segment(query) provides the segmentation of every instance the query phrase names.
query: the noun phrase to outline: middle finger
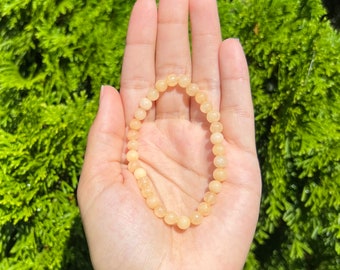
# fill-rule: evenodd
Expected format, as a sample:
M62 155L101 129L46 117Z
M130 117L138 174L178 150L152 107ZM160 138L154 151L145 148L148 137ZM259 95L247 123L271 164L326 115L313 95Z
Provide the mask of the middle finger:
M156 55L156 78L161 79L166 78L166 76L173 73L176 74L185 74L190 76L191 70L191 61L189 40L188 33L188 13L189 5L188 0L161 0L159 4L158 19L158 25ZM187 95L183 95L181 89L173 89L160 97L156 104L156 119L169 118L180 118L189 119L189 99Z
M193 66L192 73L193 81L199 84L201 90L207 92L213 104L214 108L219 109L220 95L219 65L218 54L221 43L221 35L219 18L216 0L190 0L190 14L192 30L192 50L193 58L192 56ZM190 117L192 121L198 121L200 122L204 120L205 116L200 112L199 107L194 101L191 105L191 110Z

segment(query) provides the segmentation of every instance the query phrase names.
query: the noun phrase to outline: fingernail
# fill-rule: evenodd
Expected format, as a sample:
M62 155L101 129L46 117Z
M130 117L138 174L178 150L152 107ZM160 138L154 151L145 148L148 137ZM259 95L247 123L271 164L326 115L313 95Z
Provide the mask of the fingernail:
M105 85L102 85L100 90L99 103L100 103L103 98Z

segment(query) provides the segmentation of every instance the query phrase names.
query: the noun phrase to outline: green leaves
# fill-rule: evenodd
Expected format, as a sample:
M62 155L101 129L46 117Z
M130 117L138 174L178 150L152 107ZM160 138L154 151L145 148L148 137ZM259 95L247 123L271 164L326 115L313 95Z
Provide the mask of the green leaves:
M337 61L340 48L340 36L331 28L329 22L320 19L326 13L319 0L305 1L261 0L263 1L220 1L220 14L224 37L233 36L239 37L244 46L249 62L257 125L257 142L264 183L261 213L256 240L258 244L253 251L260 261L261 269L320 269L337 269L339 252L337 243L339 239L340 170L339 166L340 152L339 124L340 100L340 66ZM323 262L327 264L327 268L323 268Z
M91 269L90 262L76 204L75 192L82 164L88 128L92 122L97 108L98 93L102 84L119 84L120 67L129 12L132 7L131 3L124 1L64 1L47 1L43 0L13 1L3 0L0 4L0 169L0 269ZM71 249L73 255L68 255Z

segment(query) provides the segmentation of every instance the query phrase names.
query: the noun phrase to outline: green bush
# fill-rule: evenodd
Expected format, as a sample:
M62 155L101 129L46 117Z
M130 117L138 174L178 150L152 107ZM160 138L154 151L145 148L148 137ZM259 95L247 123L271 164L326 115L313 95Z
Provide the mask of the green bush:
M75 197L75 191L81 167L87 132L97 109L98 90L101 84L118 85L128 19L134 1L118 0L1 0L0 8L0 269L91 269L85 238L83 234ZM249 62L256 117L258 152L261 163L264 187L260 218L254 243L246 265L246 269L338 269L340 265L340 134L339 130L340 116L340 66L338 62L340 47L340 37L324 17L325 13L320 0L218 0L224 38L231 36L239 37L244 46Z
M128 18L133 3L124 1L102 1L99 5L97 0L88 1L14 0L1 0L0 5L0 56L0 165L0 269L91 269L86 243L83 233L76 203L75 192L82 163L88 129L95 115L97 104L97 94L101 84L118 84Z
M325 13L319 0L283 1L273 1L233 1L231 5L219 4L229 7L221 9L221 20L224 27L224 35L239 36L243 42L249 60L256 115L258 152L261 163L264 185L261 215L252 256L249 260L248 266L259 265L261 269L339 269L340 265L340 144L340 67L339 63L340 35L332 30L327 21L319 21Z

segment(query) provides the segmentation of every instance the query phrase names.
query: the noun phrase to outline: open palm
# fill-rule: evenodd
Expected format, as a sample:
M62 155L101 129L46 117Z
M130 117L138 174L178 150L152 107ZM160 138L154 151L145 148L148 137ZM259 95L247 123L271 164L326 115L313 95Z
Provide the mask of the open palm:
M154 0L138 0L131 15L122 74L120 94L111 87L102 87L99 111L90 131L84 165L78 189L78 198L93 265L97 269L241 269L245 261L257 222L261 185L254 138L254 122L247 66L240 44L237 40L231 39L222 42L215 0L160 0L158 10ZM126 161L126 127L132 118L140 100L159 78L163 78L171 73L189 75L209 96L215 108L220 109L224 132L228 175L211 213L201 224L184 231L168 226L147 207L132 174L128 171ZM201 200L212 174L212 158L208 125L197 104L178 87L164 93L149 112L140 132L139 141L140 160L153 181L162 200L167 208L186 215L193 211ZM190 12L192 39L192 55L190 51L188 32L188 16Z

